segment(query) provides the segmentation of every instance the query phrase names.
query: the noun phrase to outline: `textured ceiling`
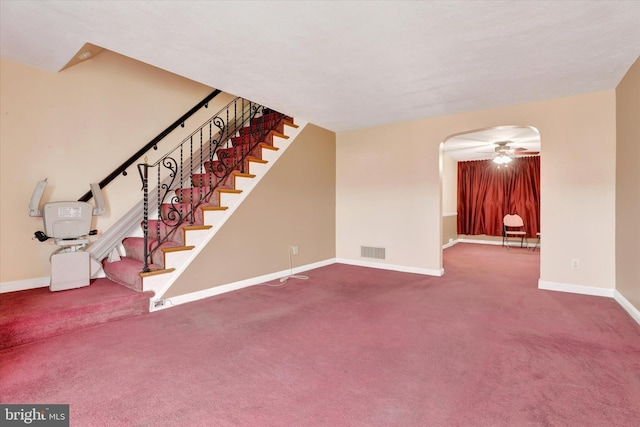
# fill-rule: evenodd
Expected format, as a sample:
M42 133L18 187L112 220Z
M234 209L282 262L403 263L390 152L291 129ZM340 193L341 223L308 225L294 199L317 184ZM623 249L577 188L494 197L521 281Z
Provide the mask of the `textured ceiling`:
M201 1L4 1L0 1L0 57L55 72L59 71L86 42L92 43L216 88L260 102L336 132L389 123L613 89L640 54L640 1L426 1L422 2L306 1L219 2Z

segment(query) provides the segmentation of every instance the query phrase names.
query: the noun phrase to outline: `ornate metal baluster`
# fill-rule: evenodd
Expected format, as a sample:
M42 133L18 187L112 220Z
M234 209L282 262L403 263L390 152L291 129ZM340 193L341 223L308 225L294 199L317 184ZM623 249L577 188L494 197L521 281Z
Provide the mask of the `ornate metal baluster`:
M153 253L157 250L161 242L161 228L162 216L161 211L163 198L161 196L161 169L158 165L157 172L157 207L156 236L156 244L152 248L149 254L149 261L151 261Z
M176 230L188 217L191 225L195 222L195 209L210 197L211 193L228 179L233 170L238 169L242 172L246 172L246 158L254 153L258 145L263 142L267 134L279 125L284 115L242 98L236 98L223 109L195 131L172 150L151 166L146 163L137 165L143 182L144 200L144 221L143 225L145 252L144 271L148 271L154 253ZM158 167L157 180L158 220L156 224L157 240L153 247L149 246L148 225L149 207L148 184L148 167ZM189 195L188 191L176 192L177 188L184 189L186 172L192 187L196 186L191 176L197 172L205 174L198 184L200 188ZM193 138L197 131L200 136L200 161L193 156ZM170 191L174 191L164 215L162 206ZM204 141L205 135L203 128L209 126L209 138L206 145ZM188 159L184 159L184 150L188 138L189 144ZM234 146L230 138L237 136L240 143ZM264 116L256 123L252 123L252 117ZM198 201L193 196L194 192L199 192ZM209 161L209 167L204 167L205 159ZM173 157L179 154L179 163ZM185 203L185 197L189 197L189 203ZM204 191L208 180L208 191ZM228 148L220 153L220 148ZM217 132L212 131L215 125ZM160 235L164 227L165 233Z
M148 194L148 159L145 155L144 164L138 164L138 170L142 180L143 186L143 242L144 246L143 251L143 258L144 262L143 267L143 272L149 272L149 268L147 259L148 255L148 221L149 217Z
M193 215L194 193L193 189L188 191L182 191L182 199L181 199L183 214L186 210L186 214L185 216L188 220L190 225L193 225L194 221ZM193 142L191 142L190 153L190 164L186 172L185 181L187 176L190 176L191 172L193 169L194 160L193 146ZM188 196L188 202L184 199ZM184 189L184 184L180 187Z
M198 167L199 171L201 169L203 162L203 131L201 127L200 129L200 159ZM198 205L199 205L204 202L203 193L202 189L201 188L198 192ZM193 182L191 180L191 187L194 188ZM192 177L194 172L192 169L191 171L191 175ZM196 208L192 208L193 211Z

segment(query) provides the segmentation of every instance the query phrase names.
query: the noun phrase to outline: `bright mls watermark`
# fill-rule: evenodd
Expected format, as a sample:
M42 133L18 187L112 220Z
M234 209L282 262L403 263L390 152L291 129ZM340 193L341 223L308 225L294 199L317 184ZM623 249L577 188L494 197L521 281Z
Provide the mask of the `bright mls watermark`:
M49 405L33 404L14 404L4 405L0 405L0 424L3 426L26 426L49 427L69 427L69 404L53 404Z

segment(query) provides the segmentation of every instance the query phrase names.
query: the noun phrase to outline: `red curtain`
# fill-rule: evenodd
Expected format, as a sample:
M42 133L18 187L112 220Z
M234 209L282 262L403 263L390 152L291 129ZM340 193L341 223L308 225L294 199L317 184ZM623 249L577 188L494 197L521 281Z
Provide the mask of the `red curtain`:
M535 237L540 228L540 156L515 158L507 167L500 167L490 160L458 162L458 234L476 235L483 234L494 236L502 236L502 221L505 214L517 214L522 217L526 228L528 237Z

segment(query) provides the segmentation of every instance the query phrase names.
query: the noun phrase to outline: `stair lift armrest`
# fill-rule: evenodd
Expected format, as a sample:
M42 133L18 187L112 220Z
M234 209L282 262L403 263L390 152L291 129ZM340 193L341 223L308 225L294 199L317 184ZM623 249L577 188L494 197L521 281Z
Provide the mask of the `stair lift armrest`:
M105 214L105 205L103 195L100 187L98 183L91 183L90 186L93 198L95 203L95 207L93 210L93 216L99 216Z
M34 217L42 217L42 212L39 208L40 201L47 185L47 177L43 180L38 182L32 194L31 199L29 205L29 216Z
M42 210L38 208L47 184L48 180L46 177L44 180L38 182L32 194L29 206L29 216L34 217L42 217ZM95 207L92 213L95 216L103 215L105 212L105 205L103 195L98 183L93 183L89 185L95 202Z

